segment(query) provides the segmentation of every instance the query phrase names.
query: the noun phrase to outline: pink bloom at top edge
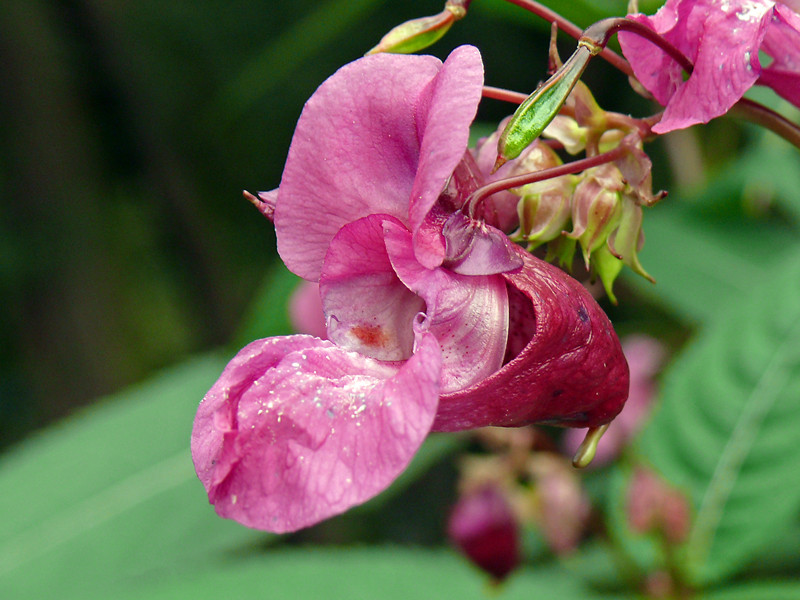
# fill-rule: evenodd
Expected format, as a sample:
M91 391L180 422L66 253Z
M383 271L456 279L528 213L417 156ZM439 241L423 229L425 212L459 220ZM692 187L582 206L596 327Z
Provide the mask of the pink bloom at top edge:
M323 83L307 103L298 122L279 189L260 194L266 216L274 215L280 255L292 271L318 284L329 340L300 335L271 338L250 343L232 360L198 407L192 437L194 467L218 513L251 527L278 532L295 531L342 512L380 493L404 470L428 433L495 425L518 426L536 421L583 427L609 422L620 411L628 392L628 368L609 320L583 287L561 271L528 255L489 222L473 220L459 210L483 177L467 149L469 130L481 96L483 69L478 50L467 46L456 49L444 64L432 56L371 55L345 66Z
M623 52L638 79L666 109L663 118L653 129L658 134L706 122L727 112L753 84L767 85L785 99L800 107L800 16L785 3L763 0L669 0L654 16L635 14L628 17L652 28L686 55L694 63L694 72L684 81L681 66L647 40L629 32L620 32L619 37ZM768 56L768 66L762 66L759 55L760 51Z

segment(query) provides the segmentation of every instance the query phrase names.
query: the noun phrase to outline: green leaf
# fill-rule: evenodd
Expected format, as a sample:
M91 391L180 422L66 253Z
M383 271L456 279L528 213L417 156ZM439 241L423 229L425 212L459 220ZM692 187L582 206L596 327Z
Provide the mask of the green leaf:
M674 365L666 378L659 410L641 436L639 448L645 458L670 481L692 496L696 512L686 549L686 564L692 580L704 584L730 576L774 539L800 512L800 486L796 485L796 466L800 460L800 411L796 410L800 389L800 247L789 248L789 258L773 266L748 293L735 300L729 311L724 311Z
M646 210L643 227L646 237L645 245L639 256L642 263L658 282L654 285L623 270L624 280L643 294L660 300L688 319L702 322L713 318L732 300L768 281L771 267L792 251L797 240L796 232L770 221L749 218L741 212L741 203L728 196L725 205L716 204L713 197L705 197L702 204L691 205L672 196L657 206Z
M168 573L180 565L201 563L226 548L252 543L265 536L216 517L196 476L189 453L189 437L196 406L226 362L216 355L202 357L168 371L146 383L102 402L99 406L75 416L24 443L0 462L0 510L6 517L0 521L0 598L57 598L69 592L138 576Z
M276 262L251 304L239 330L234 337L233 348L237 349L257 339L281 335L288 335L293 332L288 313L288 301L291 294L302 280L291 272L280 262Z
M217 600L221 598L290 598L294 600L318 600L322 598L346 598L354 600L407 600L416 598L452 600L485 600L489 591L486 577L473 568L462 558L450 552L419 549L361 548L325 549L303 548L276 552L254 559L227 562L209 570L200 570L151 585L116 592L113 597L118 600L145 598L149 600ZM580 579L552 564L549 568L526 569L514 574L497 591L503 600L528 599L537 597L570 600L613 599L612 594L595 595L583 585Z
M740 584L727 588L711 591L703 595L704 600L783 600L800 598L800 581L766 581Z

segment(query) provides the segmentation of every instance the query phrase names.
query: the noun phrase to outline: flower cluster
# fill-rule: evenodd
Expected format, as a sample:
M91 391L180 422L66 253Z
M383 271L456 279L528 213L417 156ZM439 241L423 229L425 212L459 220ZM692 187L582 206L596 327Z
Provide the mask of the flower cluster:
M516 196L508 206L502 196L488 199L479 216L462 210L468 197L487 177L467 148L469 129L482 94L483 66L477 49L467 46L456 49L444 63L431 56L371 55L345 66L323 83L307 103L298 122L279 189L259 195L263 213L275 220L279 254L291 271L318 285L328 340L306 335L275 337L250 343L232 360L200 404L192 435L192 452L197 473L218 513L251 527L280 532L296 530L341 512L381 492L403 471L430 431L454 431L490 425L515 426L542 421L576 428L607 424L621 409L628 393L628 369L617 338L605 314L579 283L510 242L504 230L515 225Z

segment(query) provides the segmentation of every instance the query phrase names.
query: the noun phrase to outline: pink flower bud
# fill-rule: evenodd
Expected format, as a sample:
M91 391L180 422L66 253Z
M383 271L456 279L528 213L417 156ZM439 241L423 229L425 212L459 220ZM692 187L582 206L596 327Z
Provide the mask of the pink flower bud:
M520 551L517 522L508 501L496 486L488 484L460 498L451 515L448 527L448 536L471 561L498 581L503 580L516 568L520 561Z
M691 525L691 513L688 499L678 490L647 469L637 468L633 475L628 492L628 517L631 528L638 533L656 533L672 544L680 544L687 539Z

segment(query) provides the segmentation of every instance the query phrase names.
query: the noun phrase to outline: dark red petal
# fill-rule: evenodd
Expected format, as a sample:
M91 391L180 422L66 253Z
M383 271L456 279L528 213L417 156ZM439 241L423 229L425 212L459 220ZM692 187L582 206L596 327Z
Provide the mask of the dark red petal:
M619 341L607 316L582 285L559 269L536 258L519 247L525 265L519 271L503 274L509 287L509 298L518 302L512 309L511 340L515 331L531 331L532 335L523 349L497 372L473 386L441 396L433 431L453 431L485 426L520 426L532 423L546 423L574 427L590 427L610 422L621 410L627 398L629 386L629 371Z

